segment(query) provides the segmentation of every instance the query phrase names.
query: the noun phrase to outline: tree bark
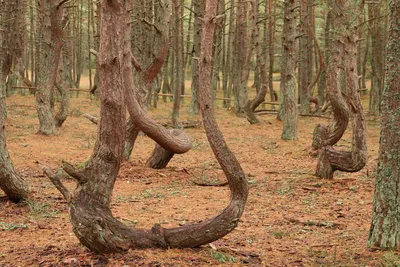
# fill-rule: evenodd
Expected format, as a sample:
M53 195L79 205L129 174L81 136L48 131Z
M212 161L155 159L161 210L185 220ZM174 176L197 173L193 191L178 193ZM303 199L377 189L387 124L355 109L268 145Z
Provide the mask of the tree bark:
M260 90L257 93L256 97L252 100L248 100L247 104L245 105L244 110L247 119L251 124L255 124L260 122L256 116L255 117L254 111L265 99L268 87L268 78L266 70L266 64L264 59L265 57L263 53L264 51L260 46L259 30L258 21L258 12L259 0L254 0L251 2L252 6L252 13L253 31L254 49L256 52L257 67L260 78L261 84Z
M140 63L137 63L136 70L138 72L137 85L141 90L135 94L138 102L145 112L147 110L148 102L151 92L152 83L160 71L168 55L169 41L169 27L170 11L167 4L161 1L156 3L154 23L151 28L156 28L155 31L157 38L151 43L150 40L142 41L145 42L144 48L147 52L142 55L140 59ZM124 159L129 160L137 137L141 129L136 124L133 118L131 116L128 121L124 153ZM142 32L143 35L150 39L149 32ZM149 26L148 22L142 22ZM141 58L147 55L148 58ZM143 21L148 21L142 18L141 18Z
M282 42L283 48L283 52L281 62L281 71L283 71L281 75L281 82L283 117L283 127L282 140L297 140L297 136L298 114L296 96L296 76L295 72L296 64L296 0L285 0L284 5L284 21Z
M372 68L371 77L371 85L370 96L369 111L371 115L379 115L380 111L381 97L383 88L384 70L384 59L385 51L384 42L385 44L384 33L385 29L382 22L379 18L381 14L379 9L381 8L379 2L374 2L368 5L368 12L369 24L371 36L371 70Z
M400 103L399 98L400 87L399 83L400 77L400 2L396 1L389 1L390 15L389 37L387 45L386 75L381 110L382 119L381 122L381 133L377 173L375 184L375 188L372 213L372 219L368 242L368 246L373 248L390 249L400 249L400 227L399 220L400 216L398 208L400 204L398 190L400 182L400 164L399 160L400 150Z
M232 193L231 200L228 206L217 216L199 223L188 224L179 228L164 229L159 225L155 225L151 230L131 229L115 219L110 210L111 195L122 157L125 129L125 106L124 101L131 93L133 82L127 80L132 80L130 47L130 43L126 36L130 34L127 22L129 18L126 12L122 0L102 0L100 3L102 15L101 40L99 64L101 87L101 118L99 126L99 135L92 156L84 170L77 170L69 165L64 165L64 170L77 179L79 185L72 196L62 184L58 177L48 169L44 169L46 173L57 188L65 197L69 205L69 211L73 230L81 243L93 251L101 253L110 252L118 252L134 248L159 247L163 248L190 247L196 247L217 240L232 231L236 226L243 212L248 193L246 178L239 164L224 142L222 135L218 130L213 116L209 90L201 86L201 106L206 132L212 148L228 179ZM203 35L204 50L201 54L200 76L211 81L211 56L216 9L216 1L208 0L206 6L207 14L204 20L205 28ZM128 106L135 104L130 100ZM207 66L203 72L203 66Z
M28 192L28 187L25 181L21 177L17 175L15 171L7 149L5 132L6 118L6 81L12 67L13 60L16 55L13 51L10 44L14 41L12 38L12 34L14 31L13 26L14 26L8 16L12 15L12 13L6 12L12 3L8 1L5 2L4 10L0 9L0 14L3 20L2 25L2 31L0 31L0 107L0 187L6 194L10 200L17 202L27 196Z
M59 0L52 0L50 1L38 0L38 9L42 11L38 13L38 30L37 63L37 76L36 105L40 124L38 133L46 135L54 135L56 131L55 126L55 122L52 114L54 97L54 89L57 77L59 61L62 47L62 25L63 3L59 4Z
M349 116L348 107L350 107L353 119L353 128L352 147L351 151L340 151L336 150L329 145L323 146L319 156L319 160L317 166L316 175L321 178L333 178L334 171L339 170L345 172L356 172L362 169L366 164L367 158L366 131L365 120L360 98L358 91L359 87L357 70L356 43L355 37L357 36L355 27L349 24L353 17L349 14L355 14L359 12L359 6L352 7L349 2L340 0L336 2L334 9L335 26L342 26L347 25L347 29L343 31L344 27L337 27L336 29L342 29L341 36L333 43L337 46L333 50L331 66L334 68L328 68L328 80L332 73L337 82L334 85L340 84L338 72L340 65L340 55L344 56L344 69L346 73L346 84L347 104L344 102L340 113L345 116ZM329 88L329 96L332 104L336 102L334 98L342 94L336 85ZM335 114L339 110L333 107ZM340 129L342 135L345 129ZM343 117L338 119L349 119ZM326 143L326 139L321 143ZM344 109L343 106L349 106ZM334 52L337 48L338 52Z

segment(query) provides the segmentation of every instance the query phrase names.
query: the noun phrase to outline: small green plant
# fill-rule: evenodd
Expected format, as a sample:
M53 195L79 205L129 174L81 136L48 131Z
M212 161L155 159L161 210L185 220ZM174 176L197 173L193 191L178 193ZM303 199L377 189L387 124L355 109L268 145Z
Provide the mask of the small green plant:
M285 235L285 233L281 231L276 231L272 232L273 237L277 239L282 239Z
M150 190L146 190L140 195L144 198L163 198L164 196L164 194L158 193L154 193Z
M234 257L230 255L224 254L224 253L212 250L211 251L211 256L217 260L222 263L227 263L225 262L233 263L237 261L238 260Z
M60 210L52 210L50 209L51 207L49 203L44 203L31 200L27 200L26 202L30 209L30 211L31 215L35 216L39 216L45 218L54 218L58 217L59 211Z
M282 186L281 188L277 189L277 193L281 196L283 196L289 194L290 194L292 189L290 185L286 186Z
M381 259L381 266L388 267L396 267L400 266L400 260L399 256L395 253L391 251L385 253L384 254Z
M2 231L8 231L13 230L19 228L25 229L29 227L28 226L24 224L9 223L1 222L0 223L0 227Z

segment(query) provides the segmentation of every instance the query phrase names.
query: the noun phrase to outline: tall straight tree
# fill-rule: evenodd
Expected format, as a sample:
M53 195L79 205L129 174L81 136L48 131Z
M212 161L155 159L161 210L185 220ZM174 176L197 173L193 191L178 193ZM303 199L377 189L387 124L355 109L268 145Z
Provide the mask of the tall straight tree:
M193 4L194 17L193 34L193 38L192 59L191 57L192 63L191 67L192 71L192 82L191 86L192 92L192 98L190 106L190 111L189 109L190 114L194 115L199 113L199 107L198 98L197 94L199 85L198 60L200 55L201 39L201 20L203 12L204 6L204 0L192 0Z
M38 0L38 9L41 10L38 14L37 28L38 30L37 34L36 61L37 80L36 105L40 124L38 133L46 135L51 135L55 134L55 121L53 117L53 112L54 90L57 78L59 61L63 44L62 39L62 28L63 6L66 1L60 0Z
M312 81L312 68L313 64L312 49L312 38L310 33L312 11L312 4L310 0L300 0L300 27L299 50L299 69L298 67L299 75L299 90L300 106L300 110L302 114L310 114L310 104L309 97L310 93L308 89Z
M370 95L369 112L373 115L379 115L381 99L383 87L384 73L384 69L385 41L385 29L380 10L381 8L380 1L369 1L372 2L368 4L368 15L371 40L371 86Z
M399 211L400 200L398 190L400 183L400 101L399 97L400 89L400 27L400 2L395 0L389 1L390 13L390 22L389 39L387 45L388 54L386 64L386 73L381 110L381 134L378 163L373 204L372 219L368 243L368 247L376 247L386 249L400 249L400 215Z
M297 136L298 114L296 96L296 76L295 72L296 64L296 5L297 4L295 0L284 0L284 21L282 37L282 45L283 49L281 63L281 81L282 107L283 114L282 118L284 123L283 128L282 139L287 140L297 140Z

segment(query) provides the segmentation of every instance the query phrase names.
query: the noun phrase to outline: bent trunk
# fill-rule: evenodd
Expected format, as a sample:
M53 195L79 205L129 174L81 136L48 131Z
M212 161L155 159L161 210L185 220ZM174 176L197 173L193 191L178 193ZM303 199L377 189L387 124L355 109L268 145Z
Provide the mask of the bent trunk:
M99 63L99 70L101 86L101 117L99 125L99 135L92 155L86 168L82 170L76 170L69 165L64 165L64 170L77 179L78 185L73 197L61 183L57 176L47 169L46 173L54 184L64 196L69 204L69 212L74 232L82 244L97 252L117 252L133 248L158 247L164 248L171 247L196 247L213 241L227 234L235 228L243 211L247 196L247 183L244 173L236 159L226 146L221 133L218 129L213 114L209 90L209 83L201 87L202 110L204 123L211 146L228 179L232 193L230 205L217 216L199 223L195 223L172 229L164 229L156 224L151 230L131 229L114 218L110 210L110 201L116 177L119 170L124 146L125 124L125 98L132 95L133 88L131 55L130 50L128 21L129 17L124 7L124 0L102 0L100 4L102 16L101 41ZM209 0L207 4L207 15L204 22L205 28L203 35L204 50L201 54L200 66L202 81L211 81L211 55L215 23L213 19L216 13L217 2ZM136 104L131 98L128 102L131 112L136 110L130 106ZM146 116L141 110L133 115ZM154 136L160 136L157 132Z
M337 117L345 121L337 121L343 125L348 119L349 114L348 105L351 109L353 118L353 126L352 151L337 151L326 143L331 139L321 140L324 146L320 152L319 160L317 166L316 175L321 178L333 178L334 171L338 170L346 172L356 172L360 170L365 166L367 159L366 132L365 120L360 98L358 91L359 87L357 71L356 42L355 40L356 32L354 27L348 27L338 40L334 42L338 51L332 48L333 52L331 66L334 68L328 68L328 80L333 75L337 83L328 83L336 85L328 88L329 97L335 116L343 114L343 117ZM344 55L344 69L346 72L347 102L347 106L342 99L342 94L339 89L340 79L338 73L339 73L340 55ZM335 19L334 26L338 25L338 20L344 21L345 25L350 19L349 15L342 16L342 12L335 11ZM337 137L342 135L346 128L338 128ZM345 1L341 2L344 8L349 8L349 3ZM340 103L338 110L335 103ZM348 9L348 14L353 13Z

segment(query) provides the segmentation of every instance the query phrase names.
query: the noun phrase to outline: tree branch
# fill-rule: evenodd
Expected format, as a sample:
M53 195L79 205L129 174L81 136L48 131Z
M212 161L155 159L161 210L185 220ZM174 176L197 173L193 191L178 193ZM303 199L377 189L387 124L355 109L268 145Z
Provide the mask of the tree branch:
M46 176L50 179L54 186L58 189L65 199L67 203L70 203L72 197L69 191L68 190L60 180L57 174L54 173L49 167L45 166L43 166L43 171Z

